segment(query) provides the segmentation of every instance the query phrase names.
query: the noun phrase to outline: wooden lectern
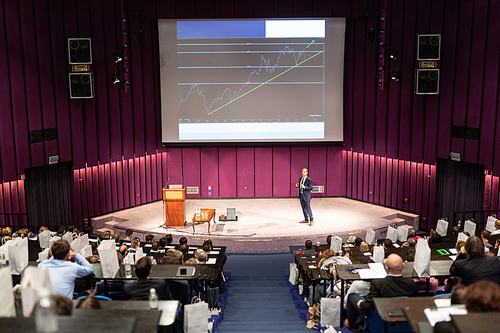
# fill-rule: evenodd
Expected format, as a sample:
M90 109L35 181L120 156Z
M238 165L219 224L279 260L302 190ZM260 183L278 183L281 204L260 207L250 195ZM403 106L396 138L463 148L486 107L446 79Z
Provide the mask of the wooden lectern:
M163 198L165 210L166 218L166 227L185 227L185 208L184 204L185 198L185 189L167 189L163 188Z

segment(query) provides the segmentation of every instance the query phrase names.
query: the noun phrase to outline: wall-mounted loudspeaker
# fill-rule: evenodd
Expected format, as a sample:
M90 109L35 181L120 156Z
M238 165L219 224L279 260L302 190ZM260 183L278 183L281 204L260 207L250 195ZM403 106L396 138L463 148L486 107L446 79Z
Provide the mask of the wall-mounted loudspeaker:
M420 95L439 94L439 89L440 69L416 69L415 76L415 94Z
M418 34L417 37L417 61L426 60L440 60L440 56L441 34Z
M70 65L79 64L92 64L92 59L91 38L68 38L68 47L69 63Z
M85 99L94 97L93 80L93 72L87 73L69 73L69 77L70 99Z

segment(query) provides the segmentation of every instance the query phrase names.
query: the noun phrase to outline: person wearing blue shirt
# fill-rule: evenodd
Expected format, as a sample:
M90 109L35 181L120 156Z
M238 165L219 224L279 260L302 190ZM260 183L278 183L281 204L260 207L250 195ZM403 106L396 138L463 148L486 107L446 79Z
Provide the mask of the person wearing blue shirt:
M69 243L65 240L58 240L53 242L51 248L52 256L51 258L40 263L38 267L46 267L49 271L52 288L52 293L73 299L73 293L76 279L84 277L94 273L93 268L89 262L80 254L76 254L70 247ZM76 263L69 261L74 258Z

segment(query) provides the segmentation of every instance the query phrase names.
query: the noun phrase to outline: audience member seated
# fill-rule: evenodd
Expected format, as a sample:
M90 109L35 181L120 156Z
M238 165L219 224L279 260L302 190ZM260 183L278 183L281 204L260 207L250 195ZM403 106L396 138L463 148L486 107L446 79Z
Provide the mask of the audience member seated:
M170 246L172 242L173 239L171 234L168 234L160 239L160 248L163 249L167 246Z
M328 259L336 255L334 251L330 249L326 249L323 253L323 255L321 259L318 264L318 267L322 267L323 263Z
M4 227L2 230L2 237L4 242L12 239L12 231L10 227Z
M196 249L194 252L193 256L197 261L198 259L199 253L203 252L203 250L201 249Z
M135 238L133 238L130 243L130 248L128 248L128 252L136 252L137 249L139 245L139 241Z
M85 258L90 264L94 264L99 262L99 257L96 255L93 255L89 256Z
M101 236L101 240L110 240L111 238L111 231L107 230L103 232Z
M73 308L73 304L71 300L66 297L65 297L58 295L50 294L50 298L55 306L56 314L58 316L71 316L72 314ZM33 307L32 314L30 315L34 316L35 310Z
M115 243L118 247L121 243L120 240L120 235L118 233L114 233L116 234L113 234L113 238L115 242Z
M360 237L357 237L355 241L355 246L360 246L363 241Z
M374 309L374 298L381 297L418 296L417 288L412 278L402 278L402 272L404 265L402 258L396 254L390 254L385 264L387 272L386 278L372 280L369 293L365 298L355 293L350 294L347 303L347 318L345 322L346 327L352 331L357 332L358 327L363 323L365 315L369 315Z
M489 239L491 235L491 232L487 230L483 230L481 233L481 238L484 243L485 248L490 249L494 248L493 247L493 245L489 243Z
M125 240L129 240L128 241L132 240L133 231L131 229L127 229L126 231L126 235Z
M467 287L463 296L463 300L466 308L468 312L500 312L500 286L497 284L490 281L480 281L472 284Z
M408 250L406 254L406 262L414 262L415 258L415 252L414 248L412 248Z
M496 257L484 257L485 251L483 240L476 236L470 236L467 240L464 247L466 256L466 259L456 259L450 267L450 275L462 278L462 283L466 286L478 281L487 280L495 283L500 284L500 260Z
M431 230L430 233L430 235L428 241L428 245L430 246L433 244L437 244L442 242L442 238L441 237L435 230Z
M190 258L184 262L184 265L193 266L198 265L198 261L194 258Z
M328 235L326 241L329 249L331 247L331 243L332 235Z
M65 226L61 226L58 228L57 235L57 236L62 237L66 232L66 228Z
M315 246L314 252L315 252L314 254L316 258L317 260L318 258L318 260L322 258L322 254L323 254L321 249L320 246Z
M149 279L151 272L151 261L149 257L143 257L136 262L134 270L139 280L126 284L124 287L124 293L125 299L144 300L148 300L149 298L151 288L157 289L156 290L159 300L168 300L172 299L168 285L164 280L153 280Z
M409 228L408 231L408 239L415 237L416 233L415 229L413 228Z
M49 230L48 227L44 226L41 226L39 229L38 233L40 234L41 233L46 230Z
M79 301L76 307L78 309L102 309L102 307L98 298L92 296L88 296Z
M145 241L147 243L153 243L154 239L154 235L149 234L149 235L146 236Z
M150 253L159 253L159 243L158 241L154 241L152 244Z
M183 260L187 258L189 250L189 246L187 244L184 244L180 245L179 249L182 254L183 258Z
M386 238L383 242L384 251L385 255L385 258L388 258L389 255L392 254L393 248L393 243L391 239Z
M497 229L492 232L491 231L491 235L495 235L500 234L500 220L497 219L495 222L495 229Z
M467 287L460 283L457 284L452 287L451 292L451 305L452 305L464 304L463 297L467 289Z
M466 259L465 248L465 241L464 241L461 240L456 242L457 258L455 259Z
M352 235L348 237L346 241L346 243L351 244L353 244L354 245L357 238L355 235Z
M72 314L73 308L73 304L71 300L69 298L58 295L56 295L52 294L50 297L54 303L56 307L56 314L59 316L71 316Z
M203 245L208 245L208 251L204 251L208 253L209 252L213 250L213 243L212 239L207 237L207 238L204 239L204 241ZM203 246L202 247L203 249Z
M368 243L366 241L362 241L360 244L360 252L363 253L369 252L370 250Z
M181 237L179 240L179 245L177 245L176 244L175 249L179 250L181 245L183 244L187 244L188 242L187 238L185 237Z
M312 248L312 241L310 240L306 240L304 247L304 250L311 250Z
M99 236L93 233L93 227L91 226L89 226L84 229L84 234L86 234L90 237L88 238L98 239L99 237Z
M38 266L48 268L52 287L52 292L55 294L67 297L72 299L76 278L81 278L93 274L93 268L88 261L79 254L75 254L70 248L69 243L65 240L56 240L51 247L52 257L49 259L41 262ZM76 263L69 261L74 258Z
M408 238L408 240L404 243L402 245L403 247L407 247L411 249L414 249L417 241L412 237L413 238Z
M170 250L167 250L163 258L162 264L165 265L181 265L183 256L181 251L173 249L168 249Z
M199 264L205 264L208 260L208 256L206 252L202 251L198 254L198 259L197 259Z

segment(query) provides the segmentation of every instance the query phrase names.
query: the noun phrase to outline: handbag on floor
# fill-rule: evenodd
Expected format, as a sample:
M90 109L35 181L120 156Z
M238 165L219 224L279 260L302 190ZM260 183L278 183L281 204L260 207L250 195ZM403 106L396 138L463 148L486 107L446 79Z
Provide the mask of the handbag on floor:
M289 281L292 285L296 285L297 284L298 276L298 270L295 263L290 263L289 266L290 266L290 270Z

